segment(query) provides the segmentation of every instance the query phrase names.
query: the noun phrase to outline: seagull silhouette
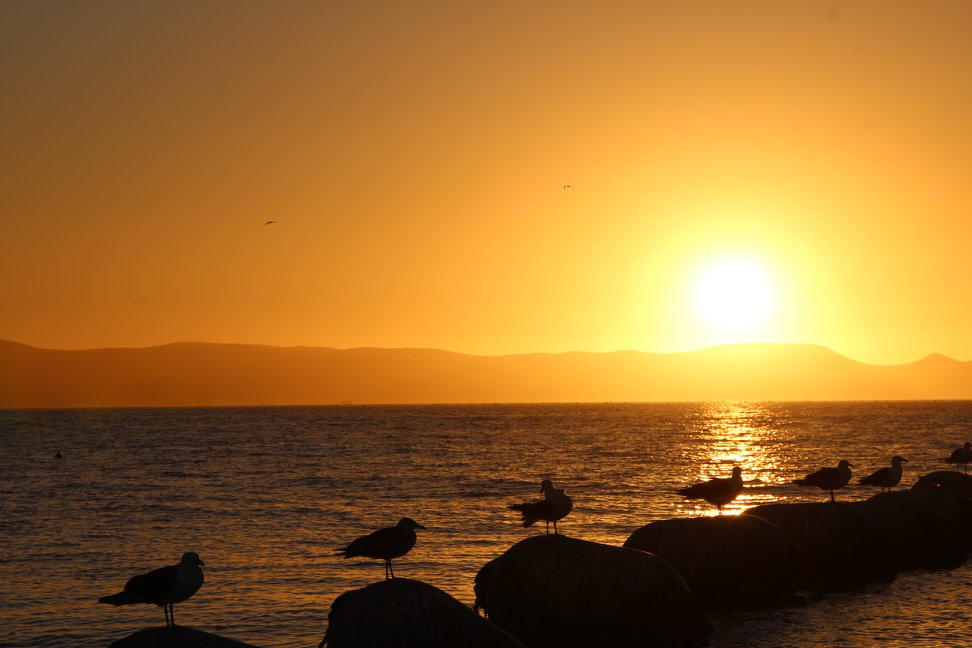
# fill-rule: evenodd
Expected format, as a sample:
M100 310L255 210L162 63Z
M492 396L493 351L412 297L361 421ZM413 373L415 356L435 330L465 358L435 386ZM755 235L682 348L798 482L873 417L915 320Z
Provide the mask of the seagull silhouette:
M265 226L268 225L276 223L276 221L271 220L264 223Z

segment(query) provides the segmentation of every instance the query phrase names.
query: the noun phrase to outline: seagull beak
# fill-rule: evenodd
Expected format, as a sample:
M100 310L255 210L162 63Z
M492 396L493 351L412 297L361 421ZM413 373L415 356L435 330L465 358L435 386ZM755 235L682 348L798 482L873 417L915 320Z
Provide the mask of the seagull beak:
M198 560L198 565L203 566L205 566L205 564L203 560L201 559Z
M416 527L415 528L423 530L426 530L426 527L420 524L416 523Z

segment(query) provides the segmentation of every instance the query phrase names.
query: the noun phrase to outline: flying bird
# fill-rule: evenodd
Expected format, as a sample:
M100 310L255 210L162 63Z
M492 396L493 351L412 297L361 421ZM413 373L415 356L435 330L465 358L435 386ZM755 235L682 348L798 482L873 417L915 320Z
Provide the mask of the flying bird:
M852 464L845 460L840 460L837 467L826 467L807 475L802 479L794 480L794 483L801 486L814 486L821 489L830 491L831 502L835 501L833 491L845 485L850 481L852 474L850 468Z
M509 509L519 511L522 517L522 524L524 528L528 528L538 521L542 520L546 521L546 532L549 536L549 526L552 521L554 525L554 535L558 534L557 527L557 521L567 516L572 509L573 502L571 497L565 494L563 489L554 488L551 480L545 478L541 483L540 490L544 495L544 499L534 502L518 503L510 504Z
M413 548L417 540L415 529L425 529L425 527L408 517L402 517L395 526L382 528L368 535L359 537L343 548L334 551L338 554L343 554L342 558L361 557L376 559L383 559L385 563L385 578L395 578L391 563L392 559L402 557Z
M164 608L166 627L175 627L173 604L184 602L198 591L204 582L204 574L200 567L205 565L196 552L187 552L182 555L179 564L160 568L131 578L125 585L123 591L116 594L100 598L98 602L117 606L137 604L153 604Z
M878 486L883 492L886 488L889 492L892 487L896 485L900 482L902 475L902 462L908 462L902 457L896 454L891 460L891 466L878 469L869 475L860 479L859 483L863 485Z
M949 457L944 460L950 464L961 464L963 467L963 472L967 472L967 466L972 460L972 443L966 441L963 446L954 450Z
M277 221L270 220L264 223L265 227L266 225L275 224L276 222Z
M712 505L716 505L720 515L723 506L736 499L743 489L743 482L741 476L741 469L733 466L731 478L716 478L675 491L688 499L703 499Z
M564 186L563 184L563 189L568 189L572 187L573 186L569 184L565 184Z

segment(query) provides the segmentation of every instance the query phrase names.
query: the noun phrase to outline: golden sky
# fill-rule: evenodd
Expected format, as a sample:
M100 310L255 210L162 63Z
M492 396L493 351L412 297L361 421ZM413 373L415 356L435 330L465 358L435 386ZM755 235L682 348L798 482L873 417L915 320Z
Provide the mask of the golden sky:
M0 4L0 338L53 348L153 345L183 340L325 346L431 347L476 354L610 350L683 351L736 340L817 343L862 362L901 363L935 353L972 360L972 2L663 1L315 2L13 0Z

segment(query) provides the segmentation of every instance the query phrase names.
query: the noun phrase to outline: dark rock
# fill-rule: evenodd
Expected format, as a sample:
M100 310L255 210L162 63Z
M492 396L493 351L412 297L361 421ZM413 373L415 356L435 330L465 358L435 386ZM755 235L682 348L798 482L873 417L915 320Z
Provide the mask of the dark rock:
M178 626L170 628L164 627L144 629L110 644L109 648L256 648L251 645L184 626Z
M712 631L698 603L691 594L684 580L672 566L657 556L635 549L610 546L556 535L541 535L523 540L483 567L476 577L475 588L477 604L494 621L531 646L699 646L704 644Z
M713 609L747 608L780 604L793 600L798 590L814 591L819 586L819 577L807 551L770 522L756 516L719 516L673 519L653 522L634 532L623 545L653 553L671 563L685 579L691 591L702 604Z
M932 489L940 488L957 492L962 494L968 497L972 497L972 476L955 471L947 470L935 471L926 475L920 476L916 482L912 487L913 490Z
M322 644L332 648L450 648L461 646L472 648L523 648L523 644L504 630L434 586L411 579L395 578L374 583L363 588L343 593L334 600L328 617L329 627Z
M912 490L893 493L898 497L915 497L932 507L955 525L961 546L967 552L972 550L972 499L950 488L921 488L916 485Z
M891 580L897 568L891 541L888 535L859 510L844 502L825 502L821 503L786 503L762 505L747 510L742 514L759 517L769 521L807 550L823 580L824 590L843 591L854 589L876 580Z
M965 554L956 527L934 508L917 497L910 497L906 491L902 493L884 493L876 495L865 501L851 502L852 506L863 512L890 537L899 567L906 569L923 568L953 568L964 562Z

